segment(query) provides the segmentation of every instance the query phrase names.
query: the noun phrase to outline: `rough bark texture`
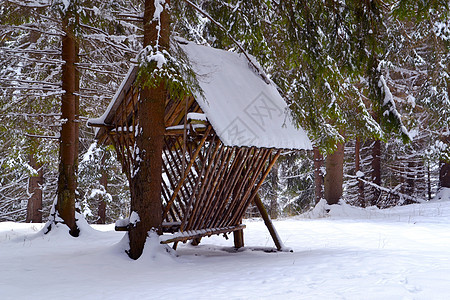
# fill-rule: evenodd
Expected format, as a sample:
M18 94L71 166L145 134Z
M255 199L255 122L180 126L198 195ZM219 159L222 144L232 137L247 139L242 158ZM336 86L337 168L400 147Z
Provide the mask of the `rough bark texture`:
M43 183L43 172L41 166L37 164L32 154L30 154L29 159L29 163L32 168L36 170L37 175L31 176L29 180L28 192L31 196L28 200L27 209L27 213L26 222L37 223L42 223L42 191L41 187Z
M441 160L440 167L440 172L439 179L440 187L446 188L450 188L450 164L446 162L442 161Z
M57 214L70 229L70 234L74 236L78 236L78 229L75 220L75 201L76 179L77 143L77 130L78 122L76 122L76 112L77 106L75 92L79 89L75 86L77 85L75 65L77 58L77 43L75 38L73 25L68 24L72 14L68 13L63 20L63 27L65 35L62 39L62 58L65 63L62 68L62 89L66 92L62 96L61 110L63 123L62 125L60 143L60 159L58 185L58 191L56 209Z
M406 171L406 185L407 183L406 190L406 194L411 196L414 194L415 190L415 182L416 180L415 175L416 169L416 165L414 162L410 161L408 163L408 167Z
M317 204L323 197L323 190L324 178L322 169L323 167L323 156L320 152L319 148L317 147L313 147L314 163L314 172L315 194L315 203Z
M376 140L373 144L372 149L372 163L371 161L372 169L372 182L380 186L381 186L381 142L380 140ZM380 191L377 189L373 189L370 201L370 205L376 205L379 199L380 195Z
M106 222L106 203L104 198L106 197L102 196L101 196L99 200L98 209L98 217L97 224L105 224ZM105 191L107 190L107 182L108 184L107 176L107 172L104 167L105 161L105 153L102 158L102 160L100 184L104 187Z
M361 171L360 160L360 152L361 146L360 139L356 137L355 148L355 174L358 174L359 171ZM357 183L358 191L358 202L361 207L365 207L366 205L365 201L364 186L364 182L360 180L359 179ZM365 178L360 178L363 179Z
M128 254L132 259L136 259L141 256L148 233L152 228L160 233L162 220L161 191L162 153L164 142L164 134L165 128L164 123L165 101L167 94L164 83L155 88L143 88L140 93L140 100L138 104L138 113L139 125L142 129L136 139L136 145L139 150L139 154L140 160L135 161L135 170L140 169L131 180L131 211L135 212L139 215L140 221L129 232L130 247ZM169 50L169 15L166 8L161 14L161 30L158 37L158 22L152 21L155 10L155 2L152 0L145 0L144 25L144 46L150 45L154 45L159 37L159 46L165 49Z
M269 210L269 214L271 219L276 219L278 216L278 193L277 195L278 187L278 163L276 162L272 168L270 172L270 183L271 185L269 193L270 205Z
M324 196L328 204L337 204L342 195L343 191L343 173L344 151L344 145L340 143L337 147L336 151L332 154L327 156L326 161L326 173L324 181Z

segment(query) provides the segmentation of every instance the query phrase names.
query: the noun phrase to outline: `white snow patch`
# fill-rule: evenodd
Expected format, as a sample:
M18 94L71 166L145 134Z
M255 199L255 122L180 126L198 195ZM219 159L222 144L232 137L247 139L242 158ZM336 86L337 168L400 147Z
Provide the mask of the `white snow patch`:
M447 299L450 292L450 269L449 256L450 234L450 189L442 189L434 201L382 210L372 208L358 209L343 205L332 205L326 218L313 219L302 217L273 221L285 245L293 248L294 252L267 253L262 251L272 249L274 245L263 222L259 220L245 220L245 248L235 252L232 239L226 240L218 236L202 239L201 245L180 244L177 251L178 257L173 256L159 242L160 237L150 234L141 258L135 261L128 258L125 252L129 248L128 233L114 232L114 225L89 225L79 223L82 232L78 238L71 237L66 226L59 223L50 234L38 233L44 224L0 222L0 283L0 298L5 300L28 299L65 299L69 293L71 299L160 299L164 298L179 299L414 299ZM213 295L207 288L214 287Z
M129 219L129 224L133 225L134 226L138 223L140 222L140 218L137 212L133 211L132 211L130 216Z

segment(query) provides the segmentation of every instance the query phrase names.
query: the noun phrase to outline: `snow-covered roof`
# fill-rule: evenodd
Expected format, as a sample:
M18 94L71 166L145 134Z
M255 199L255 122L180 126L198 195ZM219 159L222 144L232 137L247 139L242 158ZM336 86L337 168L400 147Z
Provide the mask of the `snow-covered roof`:
M197 95L196 100L223 143L229 146L252 146L269 148L300 149L311 149L311 143L304 130L295 126L292 120L287 105L277 90L274 84L267 84L250 66L246 57L236 53L217 49L188 42L180 47L185 51L197 76L198 81L204 96Z
M196 100L214 129L223 143L228 146L254 146L260 148L300 149L311 149L311 143L304 130L295 126L290 115L289 109L273 83L268 84L253 70L245 56L235 53L182 41L179 46L186 52L192 68L197 75L197 80L204 95L195 95ZM88 124L110 124L111 112L125 92L126 88L130 86L137 73L137 67L133 66L130 70L105 113L100 118L88 120Z

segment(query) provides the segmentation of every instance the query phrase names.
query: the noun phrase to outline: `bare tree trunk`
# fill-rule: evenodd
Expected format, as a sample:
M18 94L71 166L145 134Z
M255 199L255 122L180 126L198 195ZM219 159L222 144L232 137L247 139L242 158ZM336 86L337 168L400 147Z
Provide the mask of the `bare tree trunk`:
M447 162L441 161L440 164L439 184L439 186L442 188L450 188L450 164Z
M336 151L332 154L327 156L325 164L326 164L326 172L324 182L324 196L328 204L337 204L342 195L343 191L343 173L344 151L344 143L338 143Z
M138 172L131 180L131 211L136 212L139 216L140 221L129 232L130 247L128 254L132 259L136 259L141 256L148 233L152 229L161 233L162 214L161 193L162 154L164 139L165 126L164 122L165 102L167 94L164 84L160 84L158 87L150 89L146 87L142 88L138 105L138 113L139 125L141 128L140 133L136 138L136 145L139 150L139 154L141 161L135 161L135 169L139 168ZM144 25L144 47L148 45L154 46L158 38L158 45L169 52L169 37L170 33L169 22L169 14L166 6L160 16L160 32L158 37L158 22L154 21L155 1L151 0L145 0ZM167 5L170 1L166 1Z
M106 205L105 196L102 195L99 200L98 209L98 217L97 224L105 224L106 222ZM107 172L105 168L105 163L106 153L104 153L101 162L101 173L100 184L104 187L105 193L107 189L108 178L107 177Z
M315 195L315 203L317 204L323 197L323 190L324 178L322 169L323 167L323 157L318 147L313 147L314 170Z
M431 162L427 161L427 186L428 200L430 200L432 199L431 182L431 176L430 163Z
M381 141L379 140L375 140L372 147L372 182L380 186L381 186ZM374 205L378 202L380 195L380 191L374 187L373 192L370 201L370 205Z
M358 179L359 178L364 179L363 176L359 176L359 172L361 172L360 159L360 153L361 145L360 140L357 136L355 144L355 173ZM357 180L358 194L358 202L359 206L364 207L366 206L365 200L364 187L364 182L360 180Z
M408 161L408 166L406 172L406 185L407 183L406 194L410 196L411 196L414 194L415 190L415 179L416 165L414 162L410 161Z
M269 213L271 219L276 219L278 216L278 192L277 194L278 188L278 162L276 162L273 166L271 171L270 172L270 181L271 185L269 193L270 204Z
M28 200L27 209L27 213L26 222L37 223L42 223L42 191L41 187L43 183L43 172L41 166L37 164L33 154L29 154L29 162L31 167L36 170L37 174L30 177L29 181L28 192L31 196Z
M78 123L76 119L77 101L75 94L78 89L76 86L77 83L76 76L75 64L77 60L77 42L74 35L74 25L69 23L72 16L68 11L63 21L63 27L65 34L62 40L62 58L65 63L62 68L62 88L65 92L62 96L62 101L61 108L63 124L62 125L60 141L60 159L58 185L56 209L56 213L70 229L70 234L77 237L79 233L75 220L75 202L77 155Z

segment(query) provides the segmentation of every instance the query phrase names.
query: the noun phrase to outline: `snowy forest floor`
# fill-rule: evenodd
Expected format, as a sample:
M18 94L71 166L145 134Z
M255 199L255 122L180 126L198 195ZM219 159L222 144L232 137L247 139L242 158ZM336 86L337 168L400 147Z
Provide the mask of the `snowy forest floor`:
M136 261L130 260L124 252L123 232L114 232L114 225L96 225L83 227L79 238L72 238L63 227L44 235L39 231L44 224L22 224L7 222L0 223L0 299L366 299L449 299L450 295L450 191L446 190L431 202L381 210L373 208L362 209L341 205L329 207L319 206L313 212L299 217L280 220L274 222L285 245L292 248L294 252L281 252L269 253L262 251L270 249L274 245L263 222L259 220L246 220L245 241L247 247L238 251L233 251L232 235L229 240L216 236L204 239L198 247L180 243L176 256L167 254L158 247L147 247L142 257ZM327 215L323 216L325 208L331 209Z

